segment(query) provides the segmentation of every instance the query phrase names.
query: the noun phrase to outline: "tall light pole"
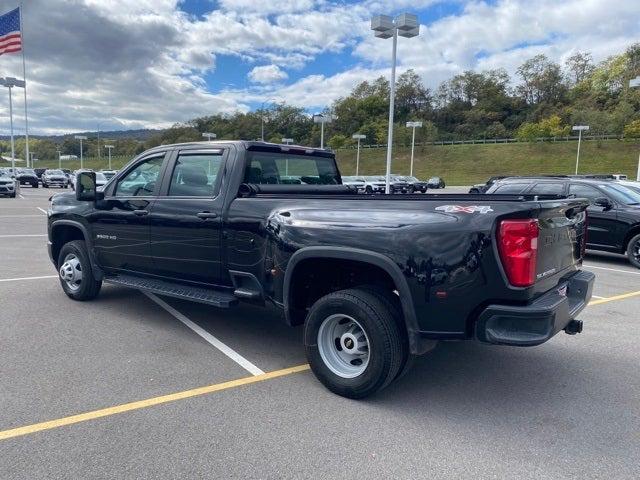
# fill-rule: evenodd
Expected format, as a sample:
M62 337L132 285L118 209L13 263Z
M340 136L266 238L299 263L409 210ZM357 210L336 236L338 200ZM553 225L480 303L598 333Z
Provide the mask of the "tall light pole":
M104 145L104 149L105 147L108 151L108 169L111 170L112 168L112 164L111 160L112 150L114 147L113 145Z
M361 140L366 139L366 135L360 134L354 134L353 133L352 138L357 140L357 147L356 168L356 176L360 175L359 174L359 170L360 150L360 144Z
M640 76L639 76L634 79L631 79L629 83L629 87L632 88L640 88ZM639 154L637 172L636 181L640 181L640 156Z
M577 125L572 127L573 132L574 131L578 131L579 133L579 138L577 151L576 164L575 172L576 176L578 174L579 162L580 155L581 139L582 133L583 131L587 131L589 130L589 126L585 125Z
M10 134L11 148L12 166L12 170L15 176L15 148L13 126L13 119L12 96L12 87L18 87L25 88L26 83L22 80L19 80L13 77L6 77L4 78L0 78L0 85L7 87L9 91L9 100L10 122ZM27 165L28 167L28 158L26 160Z
M420 121L411 121L406 123L406 127L411 128L412 128L412 143L411 148L410 171L410 176L413 176L414 154L415 136L416 128L421 128L422 126L422 122Z
M83 140L87 140L87 136L77 135L75 135L74 138L80 141L80 169L83 169Z
M321 141L320 148L324 150L324 127L325 123L331 123L336 117L330 114L325 115L323 114L314 114L313 119L314 123L319 123L321 126Z
M395 91L397 43L398 35L402 36L406 38L411 38L419 35L419 25L417 16L409 13L403 13L394 19L390 16L380 15L372 18L371 23L371 29L374 30L376 37L385 39L393 37L392 54L391 60L392 64L390 86L389 119L388 131L386 169L386 185L385 190L386 194L390 193L392 151Z
M215 133L211 133L205 132L206 133L202 133L202 137L207 138L207 139L209 142L213 139L217 138L217 136Z
M98 155L98 159L101 159L101 155L100 138L100 127L106 122L102 121L97 124L97 137L98 145L97 143Z
M60 170L61 168L61 149L58 147L56 150L58 154L59 168Z
M282 138L282 143L289 145L293 143L293 139L291 138ZM288 156L285 156L285 175L289 176L288 175Z

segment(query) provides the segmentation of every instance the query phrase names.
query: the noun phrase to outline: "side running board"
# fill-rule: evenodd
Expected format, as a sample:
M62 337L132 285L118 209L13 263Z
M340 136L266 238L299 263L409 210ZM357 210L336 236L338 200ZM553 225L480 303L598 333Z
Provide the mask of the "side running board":
M221 308L228 308L237 304L239 300L233 294L220 291L191 286L174 283L161 280L138 277L130 275L118 275L116 276L107 276L102 280L106 283L133 288L161 295L197 302L210 305Z

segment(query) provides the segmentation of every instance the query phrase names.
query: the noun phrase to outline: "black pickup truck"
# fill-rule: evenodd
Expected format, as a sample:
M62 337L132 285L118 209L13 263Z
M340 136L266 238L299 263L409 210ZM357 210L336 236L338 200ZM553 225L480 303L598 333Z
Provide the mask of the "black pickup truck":
M343 185L333 153L304 147L237 140L160 146L139 155L102 188L96 188L94 172L79 173L76 192L53 195L48 212L49 251L65 293L75 301L95 298L104 282L222 307L248 302L278 308L289 325L304 325L305 350L313 372L333 393L360 399L386 386L408 368L413 357L431 350L438 340L475 340L496 345L536 346L563 330L568 334L580 333L583 324L575 318L590 299L595 276L579 269L584 255L587 200L554 196L498 195L360 196L352 186Z

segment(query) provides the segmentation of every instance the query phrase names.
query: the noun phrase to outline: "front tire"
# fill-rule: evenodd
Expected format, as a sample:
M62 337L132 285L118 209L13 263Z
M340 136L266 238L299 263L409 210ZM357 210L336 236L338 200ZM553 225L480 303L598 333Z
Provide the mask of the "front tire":
M101 281L97 280L94 276L85 242L81 240L75 240L65 244L62 248L58 257L58 267L60 282L65 293L70 299L81 301L93 299L97 296L101 288Z
M355 399L367 397L385 387L397 377L407 358L407 343L399 324L398 312L392 305L364 287L338 291L320 298L310 309L305 326L305 347L308 361L316 377L331 391L342 396Z
M631 239L628 244L627 249L627 256L631 264L637 268L640 268L640 233Z

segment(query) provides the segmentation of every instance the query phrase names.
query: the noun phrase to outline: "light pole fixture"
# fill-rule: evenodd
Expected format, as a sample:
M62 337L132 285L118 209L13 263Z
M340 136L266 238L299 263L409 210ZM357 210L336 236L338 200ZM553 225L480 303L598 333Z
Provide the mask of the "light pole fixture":
M579 138L577 151L576 164L575 173L577 176L578 172L579 164L580 153L581 141L582 133L583 131L587 131L589 130L589 126L585 125L577 125L572 127L573 132L574 131L578 131L579 133Z
M419 35L419 25L417 16L409 13L403 13L394 19L390 16L380 15L373 17L371 21L371 27L376 37L384 39L393 38L392 51L392 62L390 88L389 117L387 148L386 171L386 182L385 193L390 194L391 169L394 113L395 94L397 43L398 36L409 38L415 37Z
M357 147L356 168L356 176L360 175L359 174L359 170L360 150L360 144L361 140L366 139L366 135L362 134L354 134L353 133L352 138L357 140Z
M80 141L80 168L83 169L83 140L87 140L87 136L77 135L75 135L74 138Z
M12 166L12 170L15 175L15 148L13 128L13 119L12 96L12 87L18 87L25 88L26 84L24 80L20 80L13 77L6 77L4 78L0 78L0 85L7 87L9 91L9 100L10 122L10 134L11 148ZM26 165L28 168L28 157L26 160Z
M630 80L629 85L630 88L640 88L640 76ZM640 181L640 156L639 154L637 172L636 181Z
M413 176L414 155L415 135L416 128L421 128L423 125L421 121L410 121L406 123L406 127L412 128L412 141L411 148L410 171L410 176Z
M331 114L314 114L313 119L314 123L319 123L321 126L321 141L320 148L324 150L324 127L325 123L330 123L338 117Z
M111 170L112 168L112 164L111 160L112 150L114 147L113 145L104 145L104 149L105 147L108 151L108 169Z
M214 133L210 133L204 132L206 133L202 133L202 137L207 138L209 142L210 141L218 136Z

